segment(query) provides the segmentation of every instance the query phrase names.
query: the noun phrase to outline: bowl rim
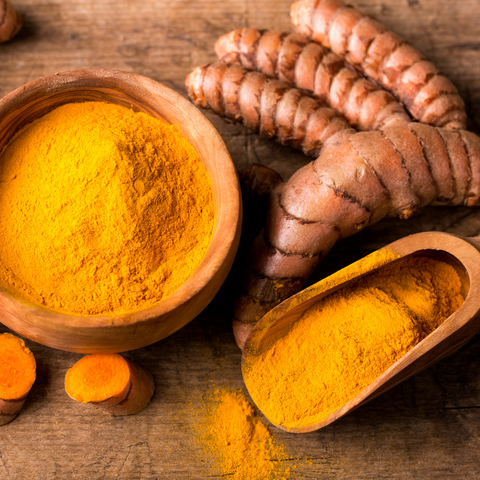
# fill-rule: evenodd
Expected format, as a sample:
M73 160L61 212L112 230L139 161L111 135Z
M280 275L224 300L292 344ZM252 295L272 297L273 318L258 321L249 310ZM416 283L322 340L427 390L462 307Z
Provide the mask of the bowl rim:
M229 152L221 136L212 124L196 106L177 92L163 84L145 76L120 70L97 68L84 68L61 72L39 78L20 87L0 99L0 119L9 112L21 108L31 100L46 94L51 95L76 89L79 81L89 88L121 88L128 86L137 93L148 94L147 97L159 97L173 105L180 105L192 125L203 132L203 136L215 145L215 153L222 163L222 175L228 182L228 187L222 188L222 203L229 203L230 209L227 213L215 201L215 225L211 241L201 262L191 276L175 291L155 304L138 310L112 314L82 315L60 312L29 301L0 286L0 295L5 296L14 301L21 311L48 318L50 324L65 327L88 329L111 328L154 321L189 302L201 292L224 265L229 255L234 257L239 243L242 210L240 190L237 173ZM233 262L233 257L222 276L223 283ZM152 114L145 103L146 113ZM180 325L177 330L185 325L188 321ZM188 134L182 131L189 141ZM1 323L9 325L0 318ZM210 177L213 183L211 172Z

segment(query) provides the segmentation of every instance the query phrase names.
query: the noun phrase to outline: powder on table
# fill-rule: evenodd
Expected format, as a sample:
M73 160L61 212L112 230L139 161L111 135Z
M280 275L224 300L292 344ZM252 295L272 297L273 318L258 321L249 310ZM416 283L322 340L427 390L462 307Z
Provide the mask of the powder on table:
M210 243L214 226L214 208L211 181L195 150L175 127L142 113L138 113L121 106L99 102L64 105L36 120L20 131L0 154L0 279L4 287L23 298L59 311L78 314L109 314L125 312L149 306L178 289L199 265Z
M241 390L233 390L222 388L209 393L206 404L208 411L202 420L201 414L197 427L198 439L203 448L210 454L216 468L221 472L221 476L227 476L233 480L285 480L291 477L291 469L288 465L288 460L293 460L286 454L283 446L275 442L267 426L262 423L253 406L247 399Z
M454 268L449 264L426 257L407 257L386 266L349 286L329 295L309 308L282 336L278 335L274 341L260 347L260 351L250 357L243 370L245 383L253 400L271 422L289 428L299 428L324 421L329 415L352 399L424 338L432 332L463 303L460 278Z

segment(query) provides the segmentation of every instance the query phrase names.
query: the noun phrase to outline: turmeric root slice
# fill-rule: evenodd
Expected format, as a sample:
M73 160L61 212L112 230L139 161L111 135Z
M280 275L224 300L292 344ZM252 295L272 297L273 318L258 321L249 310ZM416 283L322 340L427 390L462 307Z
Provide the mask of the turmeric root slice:
M421 122L440 127L464 129L466 124L465 105L456 88L449 79L442 74L439 69L426 59L417 49L376 21L338 0L299 0L291 6L291 19L297 31L322 44L370 78L394 94L406 107L414 118Z
M129 415L137 413L144 409L149 403L154 392L155 386L152 375L128 359L116 354L95 354L84 357L68 370L65 379L65 388L68 395L73 399L82 403L88 403L111 415Z
M297 88L305 90L316 96L345 117L352 126L359 130L367 130L378 129L395 121L411 122L410 117L394 96L375 83L369 80L339 57L326 48L300 34L245 28L230 32L220 37L215 44L216 55L225 63L239 63L248 69L257 70L270 77L275 77Z
M0 425L5 425L14 419L22 408L26 398L36 378L36 363L33 355L20 338L8 333L5 333L0 336Z
M23 23L23 19L21 15L17 12L8 0L0 0L0 43L6 42L16 35L21 28Z

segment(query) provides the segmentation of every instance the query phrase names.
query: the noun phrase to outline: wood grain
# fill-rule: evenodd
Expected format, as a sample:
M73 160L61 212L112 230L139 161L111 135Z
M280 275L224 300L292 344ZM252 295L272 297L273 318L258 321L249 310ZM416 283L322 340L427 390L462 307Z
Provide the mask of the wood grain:
M0 429L0 476L1 480L114 479L136 480L220 478L203 451L194 443L191 428L196 422L196 409L202 409L202 394L214 384L241 388L240 353L234 342L230 324L232 289L237 281L235 269L210 306L193 322L159 343L131 352L131 358L153 373L157 388L151 404L137 416L113 419L70 400L63 389L64 373L81 355L55 350L27 341L38 361L38 378L19 417ZM14 0L15 7L25 16L24 28L11 42L0 45L0 97L35 78L61 71L87 67L113 68L145 75L163 83L185 96L183 80L193 67L214 59L213 44L218 36L234 28L249 26L289 30L289 0L171 0L121 0ZM273 428L273 434L292 457L293 479L443 479L476 479L480 478L480 341L478 335L464 348L318 432L294 435ZM349 0L351 4L378 19L416 45L451 78L466 101L471 129L478 132L480 124L480 3L475 0ZM464 208L428 208L406 222L390 218L338 244L318 268L312 281L316 280L407 234L437 229L469 237L480 233L480 210ZM223 137L239 171L254 161L276 168L286 178L308 161L303 155L208 115Z

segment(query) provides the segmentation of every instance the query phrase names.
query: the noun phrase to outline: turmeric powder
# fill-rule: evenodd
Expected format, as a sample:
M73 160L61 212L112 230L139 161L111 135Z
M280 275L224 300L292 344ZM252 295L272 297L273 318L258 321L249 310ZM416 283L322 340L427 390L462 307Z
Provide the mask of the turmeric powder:
M15 136L0 155L0 280L3 286L24 299L62 312L86 315L121 313L147 307L167 296L180 287L199 265L209 245L214 225L214 208L211 181L195 150L179 132L178 128L142 113L133 111L121 106L99 102L63 105L28 125Z
M286 453L284 447L276 442L268 428L260 419L252 405L241 390L233 390L225 388L217 388L212 392L207 393L207 404L208 412L198 426L199 440L206 452L210 454L216 468L221 472L221 476L227 476L233 480L287 480L292 475L288 460L293 460Z
M291 429L322 422L332 413L351 400L411 349L434 330L462 304L461 280L453 266L427 256L404 258L388 264L375 272L329 295L309 308L285 334L260 347L258 353L248 358L243 370L245 383L253 400L272 423ZM378 253L390 256L387 250ZM358 269L362 269L362 262L358 262Z

